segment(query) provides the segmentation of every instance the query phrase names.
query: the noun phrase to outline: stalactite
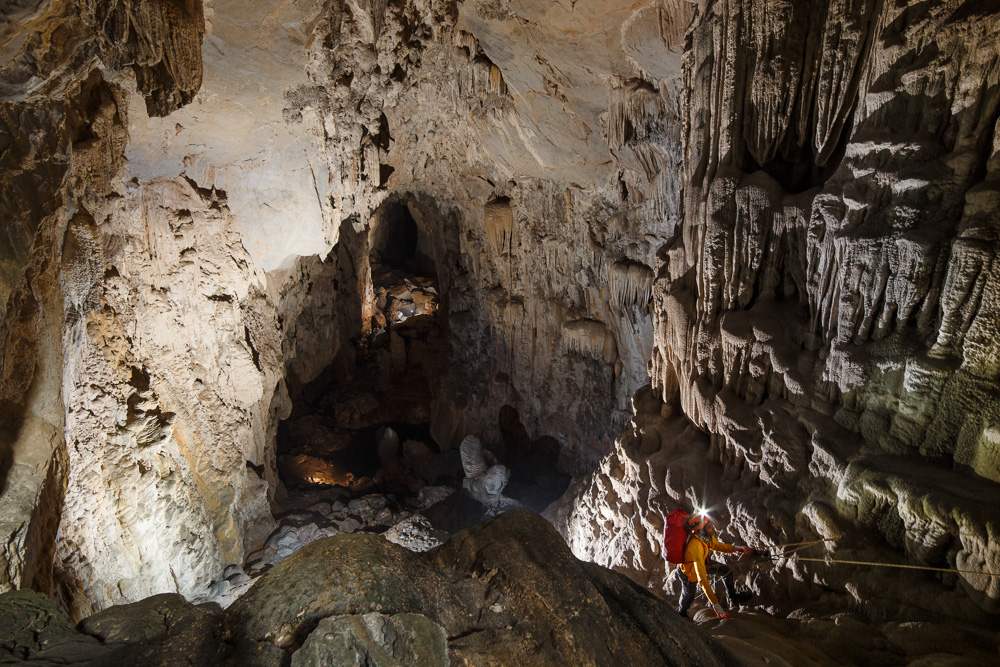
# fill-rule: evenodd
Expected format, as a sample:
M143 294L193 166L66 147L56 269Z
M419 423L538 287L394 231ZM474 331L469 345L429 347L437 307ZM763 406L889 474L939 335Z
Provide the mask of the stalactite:
M473 34L465 30L455 30L453 37L453 44L458 47L464 49L468 54L470 60L478 53L480 49L478 40Z
M551 241L543 245L543 251L545 259L545 266L549 274L559 271L559 245L556 243Z
M682 48L685 30L690 20L694 5L683 0L661 0L659 7L657 8L659 23L658 27L661 40L669 51Z
M496 95L507 95L507 87L500 69L496 65L490 64L489 85L489 93Z
M604 323L596 320L584 318L567 322L563 326L563 349L599 359L603 359L608 363L613 363L617 357L617 346L613 335L607 328Z
M641 263L626 258L615 262L609 270L609 285L611 293L611 302L621 309L626 309L637 305L642 306L648 303L652 295L654 273L651 268Z
M610 94L608 118L608 144L615 149L620 148L634 139L642 140L651 134L659 124L664 111L662 99L658 93L643 82L631 82L622 86L612 89Z
M487 234L494 249L500 255L505 255L510 252L514 226L513 211L508 198L504 197L485 203L483 218Z

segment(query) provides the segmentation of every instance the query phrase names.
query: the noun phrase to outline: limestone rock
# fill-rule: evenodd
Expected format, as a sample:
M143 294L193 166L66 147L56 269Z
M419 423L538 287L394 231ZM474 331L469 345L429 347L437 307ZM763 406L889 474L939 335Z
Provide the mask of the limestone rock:
M775 605L848 588L850 597L826 605L859 604L876 619L924 619L928 613L972 620L1000 609L996 578L978 573L997 573L997 474L992 424L998 420L996 350L978 333L993 329L995 272L989 263L998 228L982 207L995 206L997 147L997 43L1000 15L984 5L718 1L701 4L686 35L684 62L684 217L673 240L662 249L653 294L655 345L650 365L651 391L636 394L633 422L590 478L577 485L553 513L577 554L626 572L654 590L664 585L658 558L664 514L677 505L709 504L730 519L731 539L761 547L847 535L810 556L967 570L956 578L888 569L863 569L788 558L774 569L746 574L760 593L776 592Z
M439 667L448 665L447 637L443 628L420 614L397 614L389 616L376 613L325 618L308 637L301 648L292 655L291 663L293 667L327 664L362 664L374 667L387 667L403 664L425 665Z
M345 535L315 542L278 564L227 611L227 637L245 636L257 645L266 643L297 652L319 643L335 622L320 626L322 619L349 617L355 636L370 612L379 624L398 614L421 614L445 630L450 660L500 660L509 665L541 660L553 664L627 664L651 661L658 664L718 664L712 650L693 627L672 613L669 608L619 575L575 560L549 523L526 511L509 512L453 537L447 544L425 555L414 554L372 535Z
M177 594L161 594L130 604L116 606L89 617L80 622L77 629L86 634L97 638L105 645L116 644L153 643L176 632L177 628L186 625L203 616L211 616L219 610L217 606L213 610L194 606Z
M463 467L466 475L462 488L468 492L471 496L489 509L494 510L508 504L512 507L517 504L503 496L503 491L507 484L510 474L509 469L498 463L488 466L484 453L482 442L474 436L469 435L463 440L460 447Z
M64 613L56 611L52 602L27 590L0 595L0 658L6 663L85 665L89 667L110 667L114 665L221 664L226 650L217 640L220 609L214 605L194 607L178 596L156 596L131 605L113 607L74 630ZM272 664L277 657L271 652Z
M114 177L122 168L128 133L123 87L130 86L155 114L166 115L191 98L201 81L200 46L204 28L200 2L175 7L162 3L55 3L40 0L6 8L0 42L0 159L4 166L0 180L0 211L5 222L0 243L0 302L4 308L0 339L0 479L4 480L2 504L4 549L0 591L24 586L49 591L54 587L53 549L68 476L65 425L67 411L62 392L64 323L79 320L80 311L98 306L93 288L103 271L96 223L108 214L107 198L120 198L121 186Z
M0 33L0 281L0 589L55 590L77 620L105 607L172 590L199 600L238 589L225 570L262 546L287 554L326 530L381 530L400 523L390 507L342 508L276 536L273 512L283 493L274 439L305 385L328 369L341 381L358 369L356 344L384 330L385 386L393 369L416 360L434 385L427 401L394 401L391 414L428 422L438 446L454 450L469 431L500 444L508 422L518 422L527 441L556 443L544 463L582 478L553 515L576 552L659 590L663 573L658 551L664 509L706 498L726 507L733 539L765 547L848 533L821 554L969 570L956 575L852 573L792 558L746 580L777 612L810 597L832 609L855 603L875 618L922 622L933 613L967 620L1000 610L996 573L1000 336L997 13L991 3L751 0L659 0L322 2L28 1L7 7ZM394 206L411 215L432 281L376 285ZM365 428L385 421L374 389L351 388L338 397L337 427ZM403 326L423 327L435 305L447 339L439 346L414 342ZM478 518L467 494L454 494L437 513L460 525ZM454 459L417 469L429 484L458 470ZM328 440L327 421L297 433L304 447ZM283 469L316 468L317 451L296 451Z
M55 604L46 597L31 591L16 591L0 594L0 658L5 662L17 662L29 660L74 661L92 658L102 653L100 642L94 638L76 633L65 615L57 610Z
M435 530L427 519L419 515L415 515L402 520L387 530L383 535L388 541L415 552L425 552L442 544L440 536L446 533Z
M263 576L251 594L223 613L216 605L194 606L175 595L158 595L132 605L114 606L85 620L74 630L52 602L36 593L21 591L0 595L0 657L4 662L89 665L240 664L264 666L287 664L447 664L458 659L473 664L734 664L842 664L846 660L856 665L989 663L996 657L996 633L964 624L893 622L874 626L855 613L840 613L823 619L798 608L785 619L748 611L726 621L711 620L705 609L695 614L698 625L680 618L665 604L614 572L575 559L549 524L528 512L507 513L460 534L433 552L414 555L374 536L340 536L314 543Z

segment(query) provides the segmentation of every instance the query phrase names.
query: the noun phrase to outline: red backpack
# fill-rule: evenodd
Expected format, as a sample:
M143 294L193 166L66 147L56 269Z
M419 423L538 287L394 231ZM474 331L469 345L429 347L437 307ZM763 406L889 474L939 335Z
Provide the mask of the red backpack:
M690 534L687 527L687 522L690 516L685 510L678 508L665 517L663 552L664 557L667 562L673 564L679 564L683 562L685 545Z

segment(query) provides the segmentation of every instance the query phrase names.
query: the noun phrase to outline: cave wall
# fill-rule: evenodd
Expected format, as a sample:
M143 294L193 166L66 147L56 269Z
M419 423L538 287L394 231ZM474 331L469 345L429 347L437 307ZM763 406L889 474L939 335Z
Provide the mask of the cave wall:
M24 586L50 592L53 587L53 550L69 471L63 386L64 337L85 306L93 306L93 285L100 277L95 257L99 244L94 234L95 220L100 220L108 200L118 196L116 179L127 137L124 107L120 87L102 76L107 66L139 83L133 86L150 113L164 115L192 98L200 83L201 69L197 55L203 27L200 5L181 3L146 3L140 8L117 2L74 4L36 1L4 9L2 71L2 160L4 165L0 201L4 224L4 240L0 245L0 294L6 307L0 330L0 473L4 544L0 587Z
M904 555L908 562L975 572L1000 570L997 444L997 246L1000 19L988 3L776 2L702 2L687 35L684 65L684 219L659 268L654 297L655 345L651 366L652 389L635 395L636 417L610 458L564 502L559 522L579 555L621 569L656 590L663 584L658 555L663 513L679 503L706 502L731 521L729 536L757 547L839 536L835 557L887 562ZM969 619L1000 611L1000 582L974 574L939 576L782 561L772 569L750 571L748 580L762 593L781 585L786 604L848 589L840 608L862 607L876 617L920 617L929 609Z
M454 445L469 431L499 441L497 415L503 404L515 407L532 436L553 435L564 445L561 466L572 472L588 470L604 454L628 417L628 396L645 382L652 332L649 305L656 251L670 236L678 217L680 190L676 169L680 159L679 54L666 50L675 24L652 35L634 34L650 13L659 22L667 3L650 3L639 11L624 3L601 9L597 3L578 3L574 11L532 2L512 3L500 12L489 3L410 2L333 7L325 19L328 35L312 53L309 82L286 92L288 118L322 141L336 218L355 215L364 222L388 198L407 200L433 250L449 318L453 362L437 396L433 430L439 442ZM591 37L594 62L584 65L568 55ZM642 61L657 63L656 78L639 80ZM621 36L605 34L608 21L622 27ZM565 69L553 68L549 60L564 62Z

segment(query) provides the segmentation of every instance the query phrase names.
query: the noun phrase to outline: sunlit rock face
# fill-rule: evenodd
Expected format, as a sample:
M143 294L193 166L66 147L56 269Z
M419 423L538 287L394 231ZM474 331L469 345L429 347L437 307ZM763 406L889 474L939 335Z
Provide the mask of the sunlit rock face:
M684 69L684 217L677 236L665 250L654 294L655 346L651 364L652 391L637 394L634 424L600 468L562 507L561 522L577 553L625 570L657 589L662 572L657 557L663 511L678 501L711 503L731 520L731 536L759 546L839 536L835 558L906 562L970 571L942 577L909 572L785 562L749 574L759 591L783 581L785 600L812 599L825 590L844 591L877 617L938 612L971 618L1000 611L1000 580L973 572L1000 572L997 424L1000 419L997 332L1000 279L996 266L1000 174L998 48L1000 21L993 8L974 3L776 2L703 2L687 35Z
M350 366L354 340L376 334L379 315L369 261L388 207L404 207L416 222L423 250L433 264L451 351L433 391L431 430L441 447L456 446L470 432L492 445L501 439L500 409L531 440L550 435L560 444L559 467L568 474L587 470L608 451L627 420L630 394L647 382L646 367L654 339L650 303L657 251L674 233L680 206L680 33L687 18L674 3L506 3L402 2L326 3L164 2L141 5L25 3L11 10L3 29L3 209L10 219L2 255L5 314L0 331L4 558L1 586L54 590L75 617L164 591L199 597L274 528L269 501L282 492L275 465L275 434L297 391L330 365ZM587 63L573 54L586 43Z

